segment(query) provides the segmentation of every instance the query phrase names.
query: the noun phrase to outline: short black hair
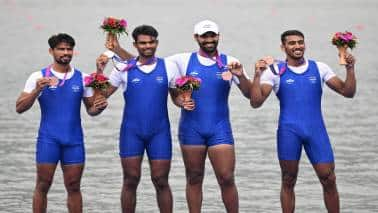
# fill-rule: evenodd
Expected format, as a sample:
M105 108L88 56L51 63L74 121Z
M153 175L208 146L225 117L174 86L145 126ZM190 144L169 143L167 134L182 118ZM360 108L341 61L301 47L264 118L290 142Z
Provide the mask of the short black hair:
M156 38L158 37L158 33L156 29L153 27L149 25L142 25L135 28L132 33L132 38L133 36L134 41L137 41L138 36L141 35L146 35L151 36Z
M304 34L301 31L297 30L290 30L283 32L281 35L281 40L282 44L284 44L287 36L295 35L298 36L302 36L300 37L304 38Z
M54 49L58 44L63 43L67 43L72 47L76 46L75 45L75 42L72 36L69 35L65 33L60 33L56 35L53 35L48 39L48 43L50 47L50 48Z

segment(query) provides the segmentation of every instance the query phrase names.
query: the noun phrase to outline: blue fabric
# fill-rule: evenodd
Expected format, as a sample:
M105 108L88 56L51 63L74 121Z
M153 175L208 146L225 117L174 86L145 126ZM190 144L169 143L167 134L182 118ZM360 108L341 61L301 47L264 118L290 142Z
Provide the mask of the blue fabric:
M202 82L199 90L193 92L192 97L194 100L196 105L193 111L182 110L179 126L179 139L182 144L191 145L204 145L209 146L219 144L233 144L233 140L231 127L229 117L228 98L230 90L230 82L222 79L221 75L224 71L215 64L211 66L203 66L198 60L196 53L192 53L189 62L186 75L200 78ZM226 55L222 54L220 56L223 64L227 64L227 59Z
M145 149L150 159L171 159L171 140L170 127L167 107L168 83L167 75L164 60L158 58L156 68L150 73L145 73L137 67L131 68L128 72L127 90L123 93L125 104L120 134L120 141L119 145L121 157L142 156Z
M41 111L41 118L37 142L37 162L57 163L60 159L63 164L78 163L83 163L85 159L85 155L83 145L83 132L81 124L80 111L84 88L83 87L82 75L80 71L74 69L74 73L71 78L66 80L63 86L50 87L50 86L43 89L38 99ZM46 76L46 68L41 71L43 76ZM53 76L52 72L49 76ZM73 147L80 147L78 148L71 148Z
M322 84L318 68L315 61L309 60L308 70L301 74L297 74L290 70L285 63L279 64L279 69L286 65L286 71L280 77L280 85L277 96L280 101L280 110L279 125L277 133L277 138L278 156L280 160L300 160L302 146L304 146L306 152L310 160L314 164L318 163L333 162L334 160L333 153L323 119L321 110Z

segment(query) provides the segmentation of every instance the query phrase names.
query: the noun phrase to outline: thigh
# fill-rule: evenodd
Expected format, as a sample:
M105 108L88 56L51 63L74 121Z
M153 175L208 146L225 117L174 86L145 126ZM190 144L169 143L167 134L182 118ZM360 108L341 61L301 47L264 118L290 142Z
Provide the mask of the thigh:
M36 162L39 164L57 164L61 158L61 148L59 143L53 139L49 138L38 138L36 145Z
M279 160L283 160L298 161L300 160L302 148L302 141L300 137L293 129L287 128L279 128L277 131L277 148L278 156Z
M57 165L58 164L42 163L37 163L37 183L47 183L51 184L53 179L54 175Z
M73 187L78 187L80 186L80 182L83 172L84 168L84 164L71 164L69 165L63 165L61 166L63 171L64 182L66 186Z
M119 154L121 158L134 157L139 156L143 156L145 148L145 144L143 140L137 135L136 131L131 128L126 128L121 129L119 145Z
M235 167L235 154L234 147L233 145L225 144L220 144L218 145L212 146L208 148L208 152L209 158L214 170L217 177L224 176L228 176L233 175Z
M224 120L224 121L219 122L214 129L213 132L212 136L207 140L207 144L208 146L212 146L222 144L226 144L233 145L234 143L234 141L231 126L230 122L228 120Z
M146 148L147 154L150 160L171 160L172 154L172 142L171 137L170 128L164 128L152 137L147 144Z
M84 143L79 143L81 144L63 145L61 145L61 156L62 156L61 160L61 164L63 165L80 164L84 164L85 160L85 150Z
M313 164L313 167L317 175L320 179L323 177L327 177L332 174L334 174L335 166L335 164L333 163L320 163L316 164Z
M310 137L307 142L307 143L304 144L304 148L308 157L310 160L312 164L325 163L333 163L334 161L334 156L331 144L327 133L325 128L320 127L318 128L312 128L312 133Z
M295 160L280 160L279 162L280 164L282 180L288 182L295 183L298 173L299 165L299 161Z
M186 170L186 173L198 173L202 174L204 170L206 157L207 153L207 146L201 145L181 145L181 149L185 166Z
M123 171L124 178L129 179L127 178L131 178L138 179L135 181L138 181L141 175L141 165L143 158L144 157L136 156L135 157L131 157L121 158L121 162Z

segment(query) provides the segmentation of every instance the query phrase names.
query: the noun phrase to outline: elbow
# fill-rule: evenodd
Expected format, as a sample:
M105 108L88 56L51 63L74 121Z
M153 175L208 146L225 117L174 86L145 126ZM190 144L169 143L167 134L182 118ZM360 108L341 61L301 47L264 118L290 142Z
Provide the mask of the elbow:
M16 112L19 114L24 113L22 112L27 111L17 103L16 104Z
M344 97L349 98L354 98L355 94L355 92L351 93L344 94Z

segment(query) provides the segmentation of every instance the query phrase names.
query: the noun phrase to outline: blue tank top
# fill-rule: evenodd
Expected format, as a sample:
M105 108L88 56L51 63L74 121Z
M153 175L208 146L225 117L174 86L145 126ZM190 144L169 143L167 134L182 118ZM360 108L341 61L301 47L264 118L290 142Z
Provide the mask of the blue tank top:
M80 111L84 88L83 87L82 73L78 70L74 70L74 74L71 78L66 80L63 86L51 87L45 87L42 91L38 99L41 111L41 119L39 131L39 137L46 137L55 139L59 141L59 143L66 144L78 144L83 143L83 133L81 124ZM46 68L41 71L43 76L46 76ZM53 76L52 72L49 76Z
M169 122L167 106L168 86L168 79L164 60L159 58L158 57L155 69L149 73L145 73L137 67L135 67L127 71L127 89L123 94L125 102L125 108L124 106L122 125L123 127L132 128L138 131L138 133L145 135L150 135L158 132L161 128L169 126Z
M324 124L321 111L322 84L318 68L315 61L308 60L308 68L303 74L297 74L290 70L286 63L280 64L278 65L280 70L284 66L286 66L286 70L283 75L280 76L280 84L277 96L280 101L280 109L279 124L280 126L287 125L294 126L303 130L306 131L310 128L319 127L319 126L324 127Z
M180 122L194 125L203 132L211 132L217 123L224 120L228 121L229 119L228 98L230 90L230 82L222 79L221 75L223 71L218 66L216 62L214 65L208 66L202 65L198 60L197 53L192 53L189 62L188 67L186 71L186 75L200 78L202 82L199 90L194 91L192 95L196 105L193 111L182 110ZM227 64L227 59L226 55L222 54L220 56L223 64Z

